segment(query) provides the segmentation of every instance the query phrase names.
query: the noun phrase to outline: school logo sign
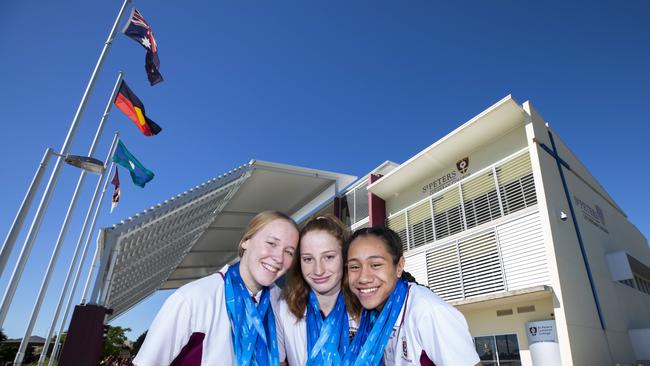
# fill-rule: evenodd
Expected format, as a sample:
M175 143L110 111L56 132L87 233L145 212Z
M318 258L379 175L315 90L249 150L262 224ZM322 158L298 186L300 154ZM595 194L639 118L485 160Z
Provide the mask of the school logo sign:
M558 342L556 330L555 321L553 320L544 320L542 321L538 321L528 322L526 325L528 342L531 344L539 342Z
M604 212L601 207L596 204L593 205L586 202L574 195L574 201L576 206L582 211L583 217L586 221L590 223L605 233L609 234L608 229L607 231L605 220L605 216Z
M457 161L456 164L455 169L452 168L438 177L426 184L422 188L422 193L430 195L435 193L453 184L470 175L470 172L468 171L469 165L469 157L465 157Z
M461 174L465 174L467 172L469 165L469 157L466 157L456 162L456 166L458 170Z

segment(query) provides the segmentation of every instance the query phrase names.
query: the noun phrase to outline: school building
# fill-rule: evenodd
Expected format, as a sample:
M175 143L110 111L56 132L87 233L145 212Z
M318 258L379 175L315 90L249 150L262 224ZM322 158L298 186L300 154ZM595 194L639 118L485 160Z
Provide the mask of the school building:
M629 220L621 209L529 102L520 105L509 95L400 165L385 163L348 189L338 205L353 229L383 223L400 234L404 247L407 270L465 315L483 365L602 365L650 363L650 251L647 240Z
M520 105L509 95L402 164L387 161L359 180L350 175L254 160L100 231L94 265L99 269L91 293L75 310L61 359L80 360L80 355L87 356L87 364L96 363L101 349L101 324L123 314L159 289L173 289L219 270L224 265L237 260L237 245L249 220L260 211L271 209L284 211L300 222L325 212L336 212L354 228L386 224L402 237L406 260L406 270L465 315L483 365L513 366L646 364L650 364L650 250L647 240L529 102Z

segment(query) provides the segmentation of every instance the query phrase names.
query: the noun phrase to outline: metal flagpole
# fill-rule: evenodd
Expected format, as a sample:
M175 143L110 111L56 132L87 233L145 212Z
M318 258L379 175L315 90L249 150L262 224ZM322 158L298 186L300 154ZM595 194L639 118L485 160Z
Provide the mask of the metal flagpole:
M1 329L16 291L18 283L21 277L43 219L44 214L47 209L63 165L63 160L58 157L47 186L39 204L39 206L30 228L12 275L8 286L3 296L2 303L0 306L0 327ZM102 50L74 117L60 153L63 155L67 154L76 133L78 126L86 107L88 99L94 88L97 76L102 67L116 33L118 25L123 15L125 9L130 0L124 0L117 17Z
M99 202L96 207L90 227L88 231L81 256L81 260L77 267L71 291L68 297L65 307L66 310L62 319L52 353L48 362L48 366L52 364L54 360L58 358L58 352L61 345L60 339L67 322L69 313L72 308L72 301L75 293L86 256L89 243L93 236L92 233L94 229L98 215L101 209L103 202L103 198L107 189L108 184L110 181L110 172L115 167L115 163L113 161L107 170L109 172L104 182L103 189L99 197ZM112 150L111 157L113 153L118 140L115 140ZM92 267L90 270L92 274Z
M88 275L85 283L81 298L80 303L83 304L87 303L87 295L89 288L91 280L97 265L97 261L99 257L100 250L99 243L98 243L95 250Z
M47 148L34 177L30 185L12 225L0 252L0 276L4 271L4 270L14 246L16 240L35 195L42 179L46 168L52 155L52 148Z
M15 365L21 365L24 354L26 348L41 307L43 301L55 266L69 225L72 214L76 206L77 200L86 176L85 171L81 171L80 175L63 222L52 254L40 289L26 330L17 354L15 360ZM93 156L96 147L104 128L108 114L106 110L101 119L89 151L88 156ZM115 86L112 95L113 99L119 84L119 81ZM112 99L108 103L107 111L110 111ZM118 81L122 77L121 73L118 73Z
M62 291L59 298L52 323L49 327L43 350L39 359L39 366L41 366L47 352L53 329L58 319L63 301L69 285L71 274L79 255L83 239L86 235L88 227L87 226L92 210L96 203L97 195L104 177L108 175L104 169L104 173L99 178L86 215L82 226L82 230L77 242L71 263L68 270ZM108 118L121 81L124 74L120 71L109 99L106 106L99 125L104 126L105 122ZM116 144L120 134L116 132L107 157L104 164L104 168L106 168L111 158Z

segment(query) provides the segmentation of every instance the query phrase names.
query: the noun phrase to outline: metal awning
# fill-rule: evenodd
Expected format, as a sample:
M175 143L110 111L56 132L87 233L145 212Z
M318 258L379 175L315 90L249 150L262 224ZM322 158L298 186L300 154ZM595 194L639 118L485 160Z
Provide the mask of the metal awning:
M249 163L220 176L110 227L101 229L98 241L100 253L100 268L90 301L114 310L110 318L116 317L160 289L173 289L214 272L236 259L238 244L246 225L253 216L264 210L277 210L287 213L297 220L331 201L338 192L354 182L354 176L254 160Z

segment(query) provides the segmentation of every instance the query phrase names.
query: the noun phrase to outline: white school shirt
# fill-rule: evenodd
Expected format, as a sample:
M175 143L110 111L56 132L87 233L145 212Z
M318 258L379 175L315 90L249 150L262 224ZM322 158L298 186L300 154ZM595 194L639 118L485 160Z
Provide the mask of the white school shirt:
M170 365L173 361L178 366L221 365L235 365L236 361L232 343L230 321L227 313L225 301L225 287L224 278L227 269L192 282L181 287L168 298L155 318L147 333L145 340L134 361L136 366L163 366ZM254 296L259 300L262 290Z
M456 309L447 303L426 287L409 282L408 294L384 352L384 365L431 365L431 360L435 366L473 366L480 361L478 356L464 316Z
M286 360L290 366L305 365L308 359L307 350L307 339L306 316L299 320L295 316L290 310L286 301L280 298L280 290L278 289L271 292L271 296L276 322L276 327L278 342L279 358L281 362ZM358 326L350 314L348 315L349 327L352 334L356 333Z

